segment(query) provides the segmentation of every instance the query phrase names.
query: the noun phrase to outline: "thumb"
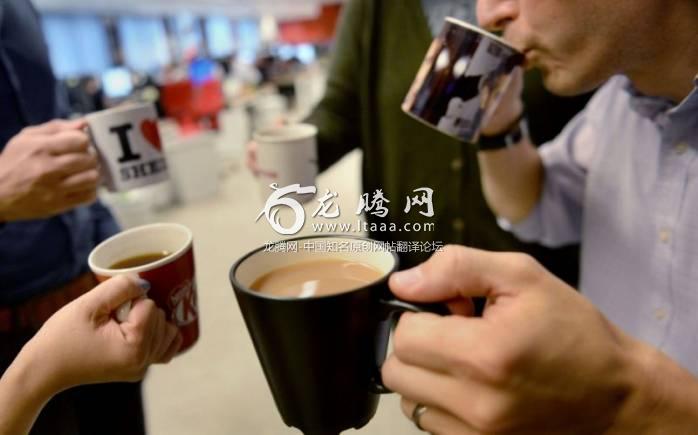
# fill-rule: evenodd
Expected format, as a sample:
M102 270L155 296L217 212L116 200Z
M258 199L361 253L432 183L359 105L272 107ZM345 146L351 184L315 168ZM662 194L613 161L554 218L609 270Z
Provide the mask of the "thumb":
M131 300L139 298L145 295L151 285L146 281L134 276L119 275L113 277L97 286L88 293L90 303L94 310L111 313L121 305Z
M414 268L395 273L390 277L389 285L393 293L399 298L416 302L446 302L456 299L474 297L495 297L507 294L511 295L517 293L522 284L530 279L541 267L527 255L516 253L499 253L484 251L450 244L441 252L437 252L426 262Z
M495 103L496 105L492 113L487 115L485 120L483 121L482 134L489 135L494 135L499 134L507 128L512 126L522 115L524 108L522 98L522 94L524 83L523 69L517 66L512 72L510 80L502 94Z

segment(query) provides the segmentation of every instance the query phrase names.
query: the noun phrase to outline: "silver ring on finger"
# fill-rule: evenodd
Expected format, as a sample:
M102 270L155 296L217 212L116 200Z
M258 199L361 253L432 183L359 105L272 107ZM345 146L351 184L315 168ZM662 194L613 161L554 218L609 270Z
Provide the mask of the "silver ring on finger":
M425 430L421 425L420 421L422 416L428 410L427 406L421 404L417 404L414 409L412 413L412 420L417 428L421 431L425 431Z

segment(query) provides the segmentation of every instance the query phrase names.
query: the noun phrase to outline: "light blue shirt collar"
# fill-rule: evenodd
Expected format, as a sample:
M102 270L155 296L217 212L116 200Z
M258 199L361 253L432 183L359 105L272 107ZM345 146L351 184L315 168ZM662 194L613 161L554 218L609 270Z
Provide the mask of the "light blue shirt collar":
M692 92L677 105L672 101L666 98L649 96L643 94L635 88L632 82L626 76L624 89L628 92L631 97L630 102L632 109L641 115L661 124L662 118L681 116L686 113L695 112L698 108L698 74L694 79L694 88Z

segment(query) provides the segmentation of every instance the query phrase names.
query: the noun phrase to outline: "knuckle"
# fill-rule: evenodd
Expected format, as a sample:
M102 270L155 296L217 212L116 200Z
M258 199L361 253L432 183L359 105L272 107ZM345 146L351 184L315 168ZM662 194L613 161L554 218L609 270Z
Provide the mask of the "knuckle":
M162 309L158 308L157 309L156 314L158 321L165 322L166 322L166 317L165 313Z
M480 398L472 403L472 412L470 422L479 430L485 433L492 434L503 433L511 407L509 401L499 396L486 396Z
M452 271L463 269L467 264L465 259L466 247L455 245L446 245L442 251L435 254L430 260L423 264L425 273L429 276L444 276L443 272L448 270L448 275L444 275L447 277L453 276Z
M407 399L403 397L402 396L400 403L401 409L404 415L410 419L412 418L412 414L414 410L415 405Z
M45 124L46 127L54 128L58 128L62 126L64 121L57 119L55 119L50 121Z
M148 353L146 347L146 342L143 336L141 334L140 338L134 338L134 345L131 350L128 357L128 365L133 369L137 371L144 369L147 365Z
M542 266L530 255L522 253L505 253L508 262L512 268L518 275L532 279L539 278L543 272Z
M395 375L397 368L398 363L397 359L394 355L390 355L383 364L381 371L383 384L390 389L393 390L395 389L396 381Z
M398 323L393 336L393 351L397 356L405 355L410 352L411 344L411 336L410 331L414 329L415 316L403 315Z
M130 279L125 275L117 275L111 278L111 282L116 286L123 287L128 287L132 285Z
M175 340L178 332L178 327L173 324L168 322L167 325L166 332L166 336L168 340L170 342Z
M146 311L151 315L152 315L158 311L159 311L155 303L152 299L148 298L144 299L143 299L141 303L142 303Z
M35 161L31 166L29 170L30 178L38 182L42 182L50 179L53 174L56 170L54 166L48 162L42 161Z
M454 244L449 244L445 245L441 252L437 253L437 255L447 256L458 255L454 253L458 251L462 248L462 247L458 245Z
M88 152L86 159L86 164L91 168L96 168L99 164L98 159L96 155L90 154Z
M95 169L91 169L84 173L84 181L88 186L92 186L96 187L96 186L99 182L100 176L99 172Z
M464 247L456 245L446 245L442 253L443 261L447 261L448 265L452 267L457 267L462 264L464 255L465 249Z
M144 333L145 325L140 321L137 326L131 335L131 339L133 358L135 358L137 353L143 348L146 342L146 338Z
M50 142L47 138L42 136L33 137L30 142L33 153L35 154L43 152L49 148Z
M483 349L476 354L470 357L468 361L473 361L479 373L487 379L485 381L493 385L502 386L509 384L512 380L512 376L520 362L520 358L515 353L500 347L492 346L487 349Z

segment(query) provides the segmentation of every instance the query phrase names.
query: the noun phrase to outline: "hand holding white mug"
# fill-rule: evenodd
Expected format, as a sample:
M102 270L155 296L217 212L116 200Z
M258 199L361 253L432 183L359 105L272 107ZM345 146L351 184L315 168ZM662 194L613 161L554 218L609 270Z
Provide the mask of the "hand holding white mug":
M55 394L76 385L120 381L136 381L142 379L149 365L153 363L166 363L178 352L182 340L176 327L166 321L163 311L157 308L152 300L144 298L146 290L134 279L122 275L110 279L64 307L53 315L24 347L0 380L0 433L26 433L45 403ZM132 307L125 321L120 324L114 317L114 311L127 301L132 301Z
M257 178L259 172L259 168L257 159L257 155L258 145L256 141L249 141L245 146L245 164L249 171Z
M383 367L384 385L403 396L403 410L409 418L419 404L426 406L426 412L418 413L419 423L427 432L450 435L495 433L518 434L633 434L690 433L698 423L698 381L660 352L627 336L613 325L585 298L548 272L531 258L522 254L488 252L451 246L417 268L394 274L390 280L390 288L398 297L415 302L444 302L479 296L487 297L488 303L482 318L455 316L440 317L433 314L406 314L401 318L394 337L394 351Z
M9 141L0 155L0 221L8 221L49 217L80 205L94 201L96 197L96 191L100 178L97 159L89 150L89 138L84 129L86 125L84 120L67 121L63 120L56 120L37 126L25 128Z
M245 164L248 169L255 177L259 177L259 172L260 170L258 160L258 154L259 144L254 140L250 140L245 146ZM272 122L270 126L276 128L280 128L287 124L287 120L284 118L280 118L273 122Z

